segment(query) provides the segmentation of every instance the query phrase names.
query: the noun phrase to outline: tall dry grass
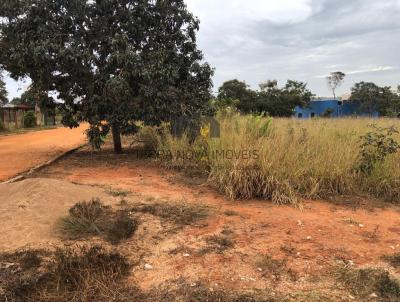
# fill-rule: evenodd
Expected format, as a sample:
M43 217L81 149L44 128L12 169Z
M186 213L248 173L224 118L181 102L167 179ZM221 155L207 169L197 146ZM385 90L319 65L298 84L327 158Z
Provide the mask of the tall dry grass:
M198 169L208 174L210 182L230 198L237 199L263 198L272 200L277 203L297 203L299 198L316 199L341 194L369 195L393 202L400 202L400 152L386 156L384 161L375 164L371 174L362 173L356 169L360 159L361 136L372 130L369 125L374 124L380 127L396 126L400 130L400 119L374 119L362 118L297 120L293 119L275 119L235 115L219 115L218 119L221 125L221 137L217 139L208 138L207 128L203 128L202 135L192 145L186 136L175 138L164 129L158 140L158 149L163 164L169 167L185 169ZM400 142L400 134L395 134L393 138Z

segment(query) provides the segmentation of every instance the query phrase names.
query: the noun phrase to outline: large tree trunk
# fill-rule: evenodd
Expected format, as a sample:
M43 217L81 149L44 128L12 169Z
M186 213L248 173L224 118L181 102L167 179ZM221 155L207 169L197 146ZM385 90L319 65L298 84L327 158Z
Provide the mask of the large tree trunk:
M122 153L122 149L121 138L120 128L118 124L114 124L113 126L112 124L112 132L114 148L114 152L117 154L121 154Z

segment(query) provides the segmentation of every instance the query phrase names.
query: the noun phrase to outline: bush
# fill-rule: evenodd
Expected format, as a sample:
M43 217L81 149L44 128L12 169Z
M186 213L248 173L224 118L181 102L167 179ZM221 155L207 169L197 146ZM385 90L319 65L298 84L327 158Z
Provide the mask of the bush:
M379 127L375 125L370 126L373 130L362 136L361 137L362 142L361 146L359 163L358 168L359 171L368 175L371 175L376 166L384 162L387 157L388 156L397 152L400 150L400 144L393 137L394 135L399 133L395 127L393 126L386 128Z
M27 128L34 128L36 125L36 116L34 112L33 111L29 111L24 114L24 127Z

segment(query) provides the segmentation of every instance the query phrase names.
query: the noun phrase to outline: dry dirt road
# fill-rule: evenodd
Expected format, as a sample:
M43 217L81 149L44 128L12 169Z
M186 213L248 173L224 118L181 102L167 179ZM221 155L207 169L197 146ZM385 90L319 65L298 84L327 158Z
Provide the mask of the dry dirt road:
M0 136L0 182L9 179L18 174L47 161L59 155L84 143L85 139L84 131L86 127L82 126L76 129L60 128L48 130L28 132L28 133L5 136Z

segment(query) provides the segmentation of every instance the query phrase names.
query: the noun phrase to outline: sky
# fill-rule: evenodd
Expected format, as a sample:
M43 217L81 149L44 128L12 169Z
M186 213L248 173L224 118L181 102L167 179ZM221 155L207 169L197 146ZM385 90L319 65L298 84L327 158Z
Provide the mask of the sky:
M208 62L215 68L214 85L215 92L224 81L237 78L244 81L254 89L258 88L258 84L269 79L277 79L279 84L283 85L289 79L307 82L312 92L319 96L332 96L326 84L326 77L330 72L341 71L347 74L345 81L338 90L339 94L349 93L354 83L362 81L372 81L379 85L397 87L400 83L400 0L242 0L186 0L188 7L200 20L200 31L198 35L198 44Z
M244 0L186 0L189 10L200 19L200 30L198 34L198 46L203 51L205 59L215 68L214 91L225 81L235 79L243 80L254 89L258 88L258 84L269 79L277 79L280 85L284 85L287 79L291 79L306 82L313 93L319 96L332 96L326 84L326 77L330 72L341 71L347 74L345 81L338 91L338 95L349 92L354 83L362 81L372 81L379 85L397 87L400 83L400 0ZM16 82L5 76L10 99L21 94L29 84L29 80Z

